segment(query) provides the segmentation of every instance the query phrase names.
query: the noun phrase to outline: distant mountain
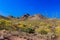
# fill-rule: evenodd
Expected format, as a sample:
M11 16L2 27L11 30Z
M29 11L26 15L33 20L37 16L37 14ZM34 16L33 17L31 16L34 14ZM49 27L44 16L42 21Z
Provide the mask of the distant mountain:
M8 18L4 16L0 15L0 19L4 19L8 20Z
M8 19L11 20L15 19L15 17L11 16L7 16Z
M43 20L47 19L47 21L57 21L57 19L47 18L44 16L40 14L36 14L32 16L30 14L26 14L24 15L21 17L20 17L8 16L7 17L0 15L0 19L12 20L17 20L21 21L28 20L32 21L37 20Z

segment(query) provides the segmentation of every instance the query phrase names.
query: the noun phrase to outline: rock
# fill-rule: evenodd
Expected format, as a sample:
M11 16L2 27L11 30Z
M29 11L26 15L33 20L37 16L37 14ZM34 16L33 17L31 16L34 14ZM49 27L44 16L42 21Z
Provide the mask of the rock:
M5 39L3 40L7 40L9 39Z
M4 38L1 34L0 39L1 40L5 39Z
M17 36L12 36L8 39L13 40L25 40L27 39L16 37Z

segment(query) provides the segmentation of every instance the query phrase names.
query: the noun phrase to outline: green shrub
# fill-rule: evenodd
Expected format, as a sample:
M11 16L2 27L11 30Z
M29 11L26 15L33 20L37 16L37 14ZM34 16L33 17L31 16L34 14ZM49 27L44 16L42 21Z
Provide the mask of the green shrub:
M25 31L25 32L30 33L34 33L35 31L35 30L31 28L27 28Z
M1 28L0 26L0 30L3 30L5 28Z

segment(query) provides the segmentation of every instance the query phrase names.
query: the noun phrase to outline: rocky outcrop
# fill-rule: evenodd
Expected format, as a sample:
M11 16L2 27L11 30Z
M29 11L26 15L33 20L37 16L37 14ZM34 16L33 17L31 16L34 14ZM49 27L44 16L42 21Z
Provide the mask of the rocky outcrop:
M28 14L26 14L19 19L23 21L27 19L28 19L30 15Z
M29 20L40 20L47 19L45 17L39 14L35 14L37 15L31 16L27 19Z

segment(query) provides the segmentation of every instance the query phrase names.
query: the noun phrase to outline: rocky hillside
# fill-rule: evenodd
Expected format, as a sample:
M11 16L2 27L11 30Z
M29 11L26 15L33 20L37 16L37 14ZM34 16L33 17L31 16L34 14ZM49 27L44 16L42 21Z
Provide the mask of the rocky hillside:
M5 17L0 15L0 40L60 40L60 20L59 19L49 18L47 16L47 18L41 15L42 14L37 14L32 16L28 14L26 14L21 17L17 17L9 16Z
M39 14L38 14L31 16L29 14L25 14L25 15L21 17L21 20L27 20L25 19L32 20L40 20L45 19L47 18L43 16Z

